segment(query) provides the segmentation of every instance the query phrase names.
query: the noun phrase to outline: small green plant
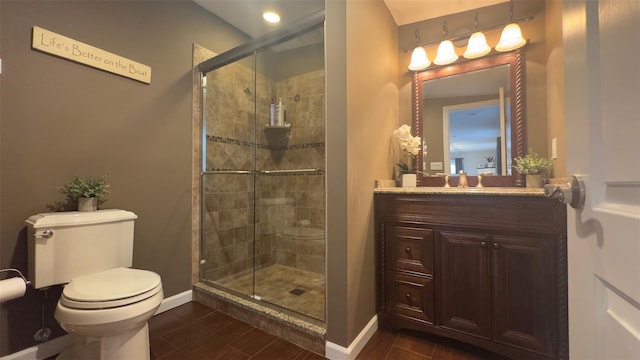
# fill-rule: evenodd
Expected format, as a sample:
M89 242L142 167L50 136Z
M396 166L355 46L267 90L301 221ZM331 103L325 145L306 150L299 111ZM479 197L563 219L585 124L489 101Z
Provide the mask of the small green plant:
M535 175L544 172L548 171L552 166L551 161L541 156L529 149L529 153L523 157L518 157L513 159L516 168L519 173L527 175Z
M67 196L71 200L75 201L81 197L96 197L100 203L105 201L105 196L109 193L108 189L110 185L106 183L106 176L102 176L97 178L90 178L82 179L76 176L74 176L72 180L65 184L59 187L59 191Z

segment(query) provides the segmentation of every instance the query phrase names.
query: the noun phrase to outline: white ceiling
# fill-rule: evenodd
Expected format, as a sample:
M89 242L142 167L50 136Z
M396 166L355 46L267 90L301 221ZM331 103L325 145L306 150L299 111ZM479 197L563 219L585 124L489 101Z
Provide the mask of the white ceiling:
M426 20L475 9L510 1L508 0L384 0L386 5L398 26L404 25Z
M221 18L246 34L254 38L272 31L283 25L285 25L312 13L324 9L325 0L193 0L193 1ZM268 10L278 12L281 17L281 21L279 25L268 24L262 18L262 13Z
M193 0L193 1L253 38L274 30L278 27L286 24L319 10L324 9L325 0ZM509 0L383 0L398 26L426 20L496 4L507 2ZM281 25L275 25L267 24L262 18L262 13L267 10L275 10L281 14Z

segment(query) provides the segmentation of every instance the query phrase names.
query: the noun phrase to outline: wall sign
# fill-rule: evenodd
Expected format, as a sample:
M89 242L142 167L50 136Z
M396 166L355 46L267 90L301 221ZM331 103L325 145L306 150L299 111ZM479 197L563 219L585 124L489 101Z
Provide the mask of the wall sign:
M32 48L80 63L142 82L150 84L151 80L151 67L92 46L61 35L38 27L34 25L32 35Z

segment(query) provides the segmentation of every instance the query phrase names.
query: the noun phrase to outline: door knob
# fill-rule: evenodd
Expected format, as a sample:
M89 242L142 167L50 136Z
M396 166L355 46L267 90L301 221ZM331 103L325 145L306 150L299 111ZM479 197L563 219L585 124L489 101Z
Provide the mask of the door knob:
M585 196L585 189L584 180L580 177L573 174L567 183L563 184L549 184L545 185L545 196L552 199L556 199L561 202L569 205L574 208L580 209L584 206Z

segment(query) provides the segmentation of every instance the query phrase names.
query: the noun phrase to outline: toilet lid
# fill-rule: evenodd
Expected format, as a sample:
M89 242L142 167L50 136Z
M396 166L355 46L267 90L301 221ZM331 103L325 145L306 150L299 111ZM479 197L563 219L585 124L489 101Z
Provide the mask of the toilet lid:
M126 268L117 268L102 272L74 278L65 286L60 300L62 305L73 308L86 309L108 308L127 305L150 297L161 290L161 279L159 275L150 271Z

